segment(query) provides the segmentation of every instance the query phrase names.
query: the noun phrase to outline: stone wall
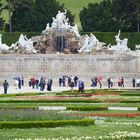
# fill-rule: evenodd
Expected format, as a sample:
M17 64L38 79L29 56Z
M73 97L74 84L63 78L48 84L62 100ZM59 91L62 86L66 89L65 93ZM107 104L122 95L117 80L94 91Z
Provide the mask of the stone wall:
M140 78L140 58L136 56L121 55L115 56L117 55L106 55L108 54L93 55L87 54L89 55L61 54L46 54L24 55L17 55L13 54L9 55L3 54L4 55L0 55L0 81L2 81L6 79L10 82L12 83L14 77L21 76L19 77L23 76L26 81L27 81L33 76L38 78L42 76L47 77L52 77L56 83L58 81L58 77L65 75L68 76L73 75L77 75L88 83L90 83L91 78L94 76L102 76L103 78L102 82L105 86L108 83L106 82L108 77L113 77L115 83L117 84L118 79L123 76L127 85L132 83L131 82L133 77L138 78Z

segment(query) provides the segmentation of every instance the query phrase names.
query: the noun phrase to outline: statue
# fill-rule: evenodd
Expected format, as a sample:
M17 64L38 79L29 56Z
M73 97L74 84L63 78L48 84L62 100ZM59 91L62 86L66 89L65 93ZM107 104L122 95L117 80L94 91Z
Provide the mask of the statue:
M84 44L80 49L78 52L82 52L82 51L86 52L90 52L94 49L96 49L98 51L102 49L103 45L105 45L105 43L99 42L99 41L91 32L90 36L90 38L87 34L85 38L85 43Z
M22 34L21 34L19 38L18 43L23 49L26 49L24 50L28 53L37 53L37 49L36 51L33 46L33 41L32 40L27 38L27 37Z
M4 50L7 51L9 50L9 46L5 45L7 44L2 44L2 34L0 34L0 50Z
M76 23L72 28L72 30L76 36L77 37L79 38L80 36L78 29L78 27Z
M121 31L119 29L118 35L115 36L116 42L117 44L113 46L110 46L112 47L108 49L116 52L119 53L126 53L127 51L131 51L130 50L127 45L128 44L128 40L129 39L125 38L122 40L120 39L120 35Z
M84 40L84 44L80 49L80 50L77 51L79 52L84 52L82 51L86 52L90 52L89 39L90 38L86 33Z

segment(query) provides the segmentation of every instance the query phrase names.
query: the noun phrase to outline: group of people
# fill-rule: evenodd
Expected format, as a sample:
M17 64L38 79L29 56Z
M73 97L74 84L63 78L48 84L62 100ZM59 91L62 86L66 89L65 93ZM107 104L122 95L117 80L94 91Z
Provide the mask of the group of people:
M80 81L78 76L74 76L74 78L71 74L71 76L65 76L59 77L59 84L60 88L61 86L65 87L66 86L66 82L67 82L67 86L70 87L71 87L72 92L74 88L74 87L78 87L80 93L84 92L84 83L81 79Z
M71 88L71 91L73 91L74 87L78 87L79 92L82 93L84 92L85 86L84 81L79 79L79 77L78 76L74 76L74 78L71 74L71 76L65 76L59 77L58 83L60 87L64 87L66 86ZM36 89L40 89L40 91L44 91L45 89L45 88L49 91L53 90L52 89L52 86L53 82L52 78L47 78L47 81L46 78L42 77L41 77L39 81L37 78L33 77L29 80L29 87L36 88ZM102 77L100 76L98 77L93 77L91 80L92 84L90 85L93 87L97 87L99 85L100 88L102 88ZM21 89L22 86L24 86L24 79L22 76L21 78L17 77L18 78L14 78L14 85L16 89ZM140 87L140 79L137 79L133 78L132 81L132 86L135 87ZM113 78L111 77L110 76L107 80L107 84L108 88L112 88L114 83L113 82ZM9 84L6 79L3 84L4 92L4 94L7 94L8 86L9 88ZM124 87L124 78L122 77L120 78L119 78L118 82L118 86L120 87ZM46 87L47 85L47 89Z
M53 82L52 78L48 78L48 79L47 84L45 79L46 78L42 77L41 77L39 81L36 77L36 80L34 77L30 79L29 82L29 87L32 87L34 90L34 88L38 89L40 86L40 91L44 91L44 90L46 86L46 83L47 85L47 90L50 91L52 90L52 86Z

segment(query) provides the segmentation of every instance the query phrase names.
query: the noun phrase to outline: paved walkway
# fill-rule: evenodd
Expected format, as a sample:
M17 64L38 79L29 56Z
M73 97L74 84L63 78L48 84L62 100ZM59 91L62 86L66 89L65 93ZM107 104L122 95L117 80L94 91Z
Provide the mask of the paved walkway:
M13 86L11 87L9 87L8 90L8 94L21 93L25 93L29 92L27 93L32 92L51 92L46 90L46 89L43 91L38 90L40 89L33 89L30 87L22 87L21 89L17 89ZM70 90L72 89L69 87L63 87L53 86L52 89L51 93L52 92L60 92ZM115 87L111 89L125 90L124 89L130 90L134 89L138 91L138 89L139 89L139 93L140 92L140 88L138 88L127 87L123 88L122 88ZM92 87L87 87L84 89L99 89L99 87L94 88ZM3 87L0 87L0 94L3 94ZM78 88L79 87L75 87L73 88L77 90ZM107 89L107 87L103 87L102 89Z

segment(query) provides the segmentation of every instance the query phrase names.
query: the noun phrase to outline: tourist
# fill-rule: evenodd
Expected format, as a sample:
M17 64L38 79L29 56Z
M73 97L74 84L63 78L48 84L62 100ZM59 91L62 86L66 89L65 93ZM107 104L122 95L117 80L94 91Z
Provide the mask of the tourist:
M73 91L74 85L74 81L72 80L70 84L71 90L72 91Z
M82 93L84 92L84 83L81 79L79 82L78 88L79 86L79 92Z
M121 87L124 87L124 78L122 76L121 81Z
M135 78L132 79L133 87L135 87L136 82Z
M71 79L72 81L71 77L68 77L68 85L70 88Z
M8 86L9 88L9 83L5 80L3 84L4 92L4 94L7 94Z
M35 78L32 78L31 81L32 88L34 89L36 82Z
M98 78L96 76L95 79L95 87L97 87Z
M113 87L113 78L110 78L110 87Z
M62 76L62 79L63 87L65 87L65 76Z
M49 91L53 90L51 89L53 81L52 78L49 78L47 84L47 90Z
M62 78L60 76L59 78L59 87L61 87L62 82Z
M39 80L37 78L35 84L36 85L36 89L38 89L39 85Z
M18 78L18 88L21 89L21 84L22 86L21 80L22 79Z
M78 78L76 75L74 78L74 86L76 87L77 86Z
M111 86L111 81L109 77L107 81L108 83L108 88L112 87Z
M99 87L102 88L102 84L100 79L99 81L98 79Z
M16 78L14 81L14 85L17 90L18 88L18 84L19 82Z
M24 78L22 77L21 81L21 85L24 86Z

